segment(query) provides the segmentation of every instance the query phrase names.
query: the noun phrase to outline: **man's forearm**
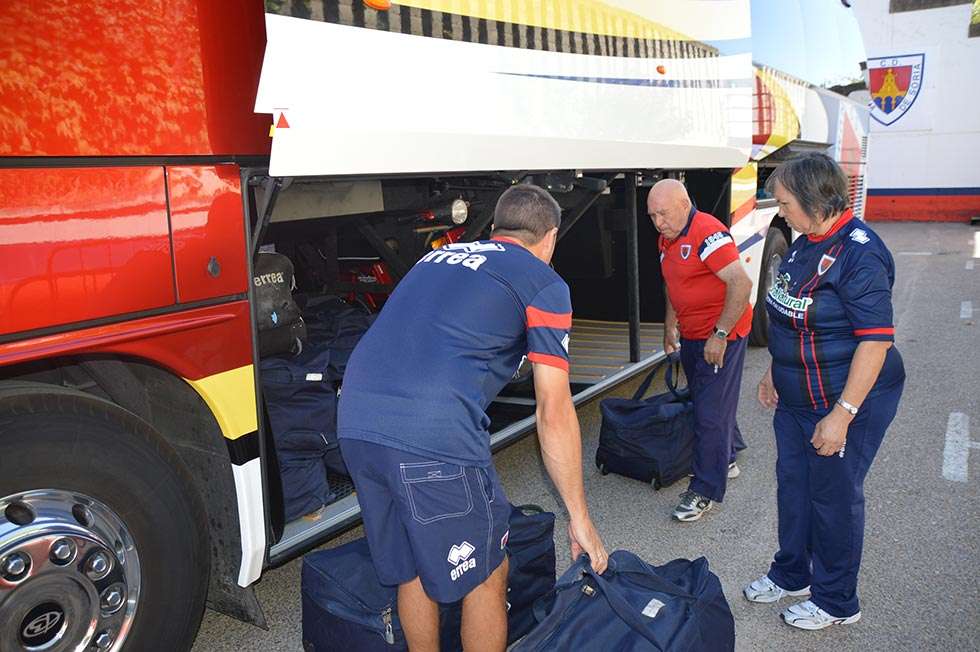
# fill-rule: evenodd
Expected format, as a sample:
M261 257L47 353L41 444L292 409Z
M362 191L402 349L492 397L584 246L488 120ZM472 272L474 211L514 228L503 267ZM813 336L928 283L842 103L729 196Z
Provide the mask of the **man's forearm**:
M666 293L666 287L665 289L665 302L666 306L665 315L665 331L669 333L670 332L677 327L677 322L676 313Z
M588 517L588 512L585 496L582 469L581 437L579 424L573 405L569 399L567 406L559 406L546 410L538 408L538 433L543 459L547 472L558 490L572 519Z
M748 306L751 292L751 282L738 281L726 283L726 289L724 305L718 320L716 326L729 332L733 329Z

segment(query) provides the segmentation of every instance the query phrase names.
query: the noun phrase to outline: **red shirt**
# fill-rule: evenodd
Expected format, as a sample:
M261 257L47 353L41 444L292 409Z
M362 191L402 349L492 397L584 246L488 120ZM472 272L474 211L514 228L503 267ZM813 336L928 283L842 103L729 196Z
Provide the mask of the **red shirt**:
M687 225L675 240L668 240L661 235L659 241L660 259L669 299L677 315L681 336L686 339L705 340L711 335L723 310L727 285L716 275L720 270L739 258L739 252L727 228L712 215L699 211L692 207ZM729 333L729 339L746 336L751 329L752 309L750 304Z

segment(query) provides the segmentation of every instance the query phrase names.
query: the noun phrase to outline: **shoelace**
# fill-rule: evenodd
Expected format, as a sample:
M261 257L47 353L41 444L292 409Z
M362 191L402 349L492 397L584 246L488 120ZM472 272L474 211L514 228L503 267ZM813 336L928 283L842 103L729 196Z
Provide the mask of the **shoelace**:
M697 493L691 490L685 490L680 496L680 503L685 506L691 508L696 507L701 498Z

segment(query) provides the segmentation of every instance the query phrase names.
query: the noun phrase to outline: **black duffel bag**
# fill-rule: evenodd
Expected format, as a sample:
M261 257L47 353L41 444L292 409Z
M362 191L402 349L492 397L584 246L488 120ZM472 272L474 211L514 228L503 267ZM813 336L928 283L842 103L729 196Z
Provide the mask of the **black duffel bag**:
M380 585L365 538L331 549L314 552L304 556L301 581L303 644L305 652L325 652L339 650L354 652L390 652L407 650L397 611L397 588ZM508 571L508 643L513 642L528 632L535 623L533 612L534 604L553 590L555 583L554 515L531 504L512 509L507 547L510 564ZM461 602L440 605L440 649L444 652L462 651L460 632Z
M611 472L653 484L655 490L667 486L691 473L694 451L694 409L688 388L677 389L676 378L680 373L679 354L673 354L653 368L631 398L612 398L603 400L600 405L602 419L598 447L596 453L596 464L603 475ZM665 379L669 392L643 399L655 376L662 368L666 368Z
M300 352L306 339L306 328L299 307L291 296L295 285L293 264L286 256L276 253L261 252L256 255L253 266L253 277L256 321L261 357L278 354Z

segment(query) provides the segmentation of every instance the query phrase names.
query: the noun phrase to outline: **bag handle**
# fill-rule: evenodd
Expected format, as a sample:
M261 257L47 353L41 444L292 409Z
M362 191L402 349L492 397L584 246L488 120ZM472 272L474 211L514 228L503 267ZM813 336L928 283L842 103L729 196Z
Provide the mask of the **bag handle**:
M650 386L654 378L661 368L670 363L674 354L671 354L654 366L639 386L633 395L632 400L637 401L643 398Z
M522 513L527 516L533 515L540 514L544 513L544 508L536 504L530 504L515 505L514 508Z
M610 584L608 580L593 570L586 556L586 562L583 569L583 573L591 577L617 615L640 635L651 643L656 650L664 652L648 627L649 621L645 620L636 612L635 607L627 602L616 588ZM633 574L642 575L651 588L683 600L697 600L694 596L682 591L675 585L660 577L651 571L645 565L642 569L618 568L615 558L609 557L607 573L620 574Z
M657 373L666 366L665 378L668 388L675 397L679 400L685 400L685 397L678 393L675 382L673 380L675 374L679 375L680 371L680 358L679 353L675 352L670 354L653 368L634 393L632 400L639 401L644 397ZM677 368L675 372L673 368Z
M677 385L677 381L675 377L680 375L680 369L681 365L679 355L675 353L676 358L671 365L667 366L665 373L665 384L674 397L679 401L685 401L689 400L689 392L687 386L682 390L678 390Z

